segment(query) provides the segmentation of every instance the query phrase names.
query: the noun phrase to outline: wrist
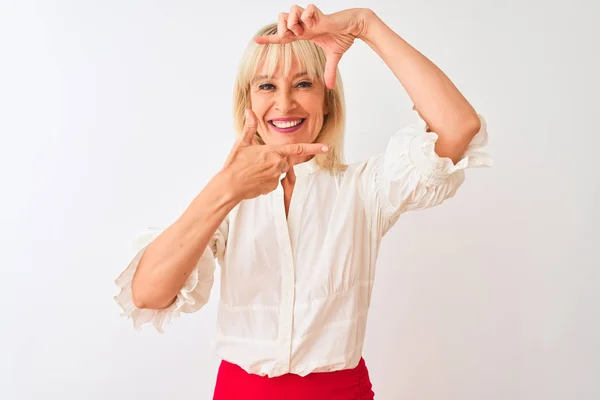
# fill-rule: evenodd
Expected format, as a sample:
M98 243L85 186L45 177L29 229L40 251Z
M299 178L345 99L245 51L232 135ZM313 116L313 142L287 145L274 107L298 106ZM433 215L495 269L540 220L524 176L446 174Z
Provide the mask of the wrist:
M226 174L219 172L209 181L203 189L193 200L179 219L178 222L182 230L195 230L199 226L209 225L217 227L221 222L238 203L236 193L230 188L234 187L230 183Z
M361 28L357 38L362 40L367 43L372 42L376 32L379 27L383 22L377 15L373 10L366 8L357 9L357 19Z
M231 204L234 206L242 200L243 196L239 191L240 185L236 183L232 171L226 168L224 168L217 173L210 182L209 185L214 187L214 189L225 204Z

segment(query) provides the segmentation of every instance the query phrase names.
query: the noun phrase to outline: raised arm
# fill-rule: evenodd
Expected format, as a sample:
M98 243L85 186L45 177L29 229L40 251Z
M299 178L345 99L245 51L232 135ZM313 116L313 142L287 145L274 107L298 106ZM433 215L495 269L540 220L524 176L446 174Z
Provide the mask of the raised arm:
M430 131L437 133L439 137L435 146L436 153L441 157L449 157L455 164L459 161L473 138L480 129L480 121L476 111L444 73L426 57L409 44L391 29L372 11L367 9L356 10L365 22L364 29L360 38L376 52L388 66L403 86L412 100L416 109L429 127Z

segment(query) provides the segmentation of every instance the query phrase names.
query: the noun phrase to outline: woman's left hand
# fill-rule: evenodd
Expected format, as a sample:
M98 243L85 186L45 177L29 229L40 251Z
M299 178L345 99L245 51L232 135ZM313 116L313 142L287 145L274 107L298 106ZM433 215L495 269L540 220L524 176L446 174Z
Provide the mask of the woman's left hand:
M256 36L255 41L259 44L268 44L272 43L281 44L289 43L298 40L309 40L320 46L324 51L326 56L325 79L326 86L332 90L335 84L337 66L342 56L351 46L356 38L362 38L367 32L367 17L370 10L366 9L350 9L326 15L315 6L311 4L305 9L297 5L292 6L289 13L280 13L278 20L278 30L277 34L265 36Z

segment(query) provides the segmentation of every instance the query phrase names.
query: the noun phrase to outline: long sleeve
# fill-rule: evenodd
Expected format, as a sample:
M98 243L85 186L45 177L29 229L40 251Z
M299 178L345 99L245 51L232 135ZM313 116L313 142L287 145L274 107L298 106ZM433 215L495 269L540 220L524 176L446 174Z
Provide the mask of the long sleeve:
M481 129L473 138L460 161L454 164L450 158L438 156L434 149L438 136L435 132L428 132L428 126L416 110L413 110L418 121L398 131L390 140L385 151L367 160L361 168L360 179L365 192L365 198L377 229L383 237L395 223L401 214L407 211L420 210L436 206L453 196L465 180L465 169L477 167L488 167L492 165L492 158L482 150L488 143L487 124L480 114Z
M139 309L133 303L131 286L134 274L148 245L160 234L161 230L156 228L151 228L134 240L134 250L136 254L127 267L114 282L122 291L114 298L122 309L122 316L132 319L135 328L139 329L146 324L152 324L159 333L163 333L163 328L174 320L180 317L181 313L192 313L203 307L208 302L213 283L217 257L221 262L224 255L228 228L227 218L214 234L209 244L198 261L195 267L179 292L176 299L169 307L162 309Z

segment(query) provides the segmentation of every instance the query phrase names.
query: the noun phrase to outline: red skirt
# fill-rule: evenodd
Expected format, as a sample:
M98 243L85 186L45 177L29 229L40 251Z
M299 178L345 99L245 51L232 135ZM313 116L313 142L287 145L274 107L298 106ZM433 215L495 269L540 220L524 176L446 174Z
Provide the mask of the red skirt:
M289 374L271 378L254 374L249 374L240 367L226 361L222 361L218 371L213 400L307 400L374 400L374 394L365 362L362 358L356 368L330 372L311 373L303 377L299 375Z

